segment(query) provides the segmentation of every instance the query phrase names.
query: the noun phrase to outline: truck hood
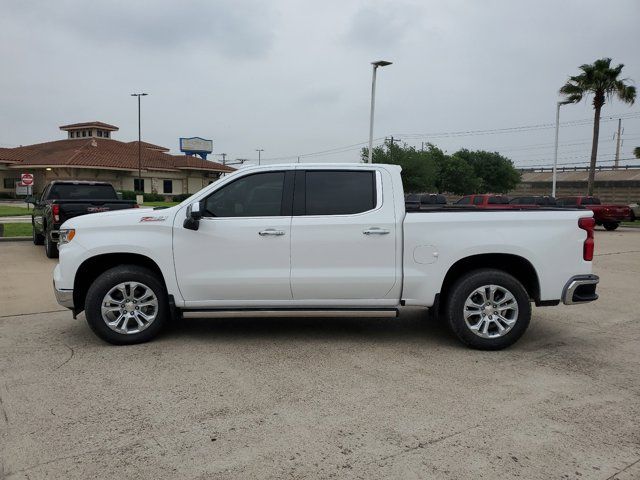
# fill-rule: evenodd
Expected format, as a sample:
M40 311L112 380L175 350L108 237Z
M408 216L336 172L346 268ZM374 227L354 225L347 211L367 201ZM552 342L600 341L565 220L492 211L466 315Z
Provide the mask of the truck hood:
M176 212L179 206L175 206L166 209L140 208L135 208L105 212L90 214L77 217L70 219L63 224L60 228L76 228L111 227L133 225L141 223L162 223L167 222L171 223Z

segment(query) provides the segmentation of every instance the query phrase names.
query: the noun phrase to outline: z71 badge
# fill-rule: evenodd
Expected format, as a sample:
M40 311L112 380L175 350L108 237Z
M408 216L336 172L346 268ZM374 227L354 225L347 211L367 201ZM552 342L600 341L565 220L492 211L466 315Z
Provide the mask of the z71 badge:
M140 218L140 223L145 222L160 222L166 220L167 216L145 216Z

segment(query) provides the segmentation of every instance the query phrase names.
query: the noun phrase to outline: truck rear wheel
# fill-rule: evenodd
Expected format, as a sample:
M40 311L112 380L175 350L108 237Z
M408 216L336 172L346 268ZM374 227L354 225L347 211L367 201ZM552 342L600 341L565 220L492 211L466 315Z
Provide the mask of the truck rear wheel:
M157 336L166 322L169 315L167 295L162 283L152 271L135 265L122 265L106 271L97 278L89 288L85 303L85 316L90 327L100 338L110 343L120 345L146 342Z
M33 244L36 245L42 245L44 242L44 238L42 234L38 234L36 231L35 225L32 224L32 236Z
M59 254L58 250L57 243L52 240L50 233L45 230L44 237L44 243L46 256L49 258L58 258Z
M446 303L445 312L450 328L462 342L470 347L483 350L497 350L505 348L516 342L525 332L529 324L531 316L531 307L528 294L522 284L514 277L502 271L493 269L483 269L471 272L458 279L451 289Z
M612 231L616 230L619 226L619 223L617 222L606 222L602 224L607 231Z

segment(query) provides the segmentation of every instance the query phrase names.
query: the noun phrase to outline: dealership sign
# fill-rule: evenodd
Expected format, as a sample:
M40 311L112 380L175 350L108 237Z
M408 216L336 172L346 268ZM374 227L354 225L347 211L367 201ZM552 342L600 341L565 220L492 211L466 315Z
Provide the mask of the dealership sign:
M211 153L213 150L213 141L199 137L190 137L186 138L180 138L180 151L188 155L192 155L196 154L206 159L207 154Z

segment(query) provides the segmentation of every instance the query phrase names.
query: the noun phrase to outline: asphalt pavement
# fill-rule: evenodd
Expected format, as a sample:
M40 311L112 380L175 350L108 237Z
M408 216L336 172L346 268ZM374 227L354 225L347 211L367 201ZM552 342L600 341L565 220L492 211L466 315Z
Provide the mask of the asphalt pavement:
M464 349L439 322L424 322L416 311L406 311L397 319L302 319L184 320L149 344L125 347L108 346L91 333L82 315L77 319L56 304L51 289L51 274L56 262L45 257L43 249L26 242L0 243L0 479L174 478L187 479L309 478L364 479L640 479L640 311L638 307L640 276L640 229L621 229L615 232L597 231L595 272L601 276L600 299L591 305L534 308L531 327L518 344L502 352L482 352Z

